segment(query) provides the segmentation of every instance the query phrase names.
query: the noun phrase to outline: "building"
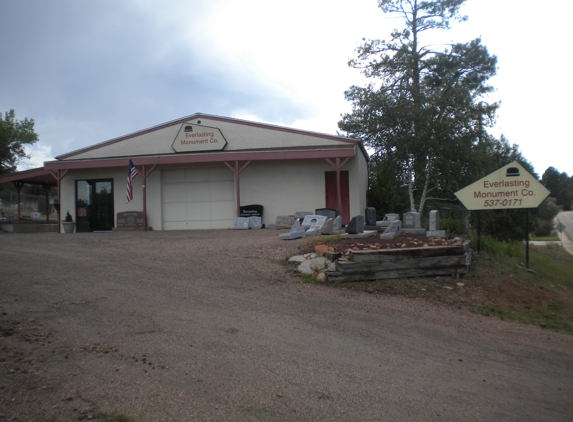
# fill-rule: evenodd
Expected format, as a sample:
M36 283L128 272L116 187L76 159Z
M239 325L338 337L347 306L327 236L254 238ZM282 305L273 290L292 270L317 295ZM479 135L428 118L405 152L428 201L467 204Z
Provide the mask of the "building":
M156 230L213 229L232 227L241 205L259 204L264 207L263 224L274 224L277 216L324 208L339 209L344 224L354 215L363 214L366 204L368 155L360 141L347 138L199 113L58 156L55 161L46 162L42 168L0 176L0 183L11 182L19 189L23 183L56 184L62 217L68 210L77 223L76 231L110 230L117 226L117 213L141 210L146 226ZM126 204L126 183L129 160L135 165L139 175L133 181L133 200Z

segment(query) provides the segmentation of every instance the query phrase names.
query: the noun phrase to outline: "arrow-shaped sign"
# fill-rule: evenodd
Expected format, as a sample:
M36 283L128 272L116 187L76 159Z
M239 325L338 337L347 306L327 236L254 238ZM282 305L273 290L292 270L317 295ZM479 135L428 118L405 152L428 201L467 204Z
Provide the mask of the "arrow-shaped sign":
M536 208L549 196L550 191L546 188L516 161L507 165L455 193L457 197L468 210L505 209Z

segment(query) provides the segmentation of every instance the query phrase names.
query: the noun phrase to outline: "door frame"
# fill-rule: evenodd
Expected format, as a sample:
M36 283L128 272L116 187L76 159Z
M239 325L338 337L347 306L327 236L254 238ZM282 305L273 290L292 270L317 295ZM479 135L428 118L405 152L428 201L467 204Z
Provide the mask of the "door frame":
M114 196L114 191L113 187L114 183L114 178L107 178L103 179L75 179L75 205L76 227L76 232L110 231L115 227ZM99 200L96 194L96 184L101 182L110 183L111 190L110 195L111 205L107 211L107 215L105 219L101 221L98 217L100 214ZM89 202L85 207L78 207L78 186L80 182L85 182L91 186ZM111 224L101 225L102 221L107 221ZM89 229L85 230L86 222Z

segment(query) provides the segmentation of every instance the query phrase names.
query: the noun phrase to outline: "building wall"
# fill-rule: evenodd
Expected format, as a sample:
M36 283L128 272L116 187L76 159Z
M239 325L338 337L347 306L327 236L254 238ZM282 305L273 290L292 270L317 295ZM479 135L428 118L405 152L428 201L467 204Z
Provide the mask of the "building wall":
M75 193L75 180L113 179L114 224L117 225L117 213L128 211L143 211L143 194L141 185L141 177L136 177L133 181L134 198L128 205L126 201L127 167L123 168L100 169L88 170L70 170L62 180L60 184L61 188L60 205L61 219L63 219L69 209L75 221L76 198ZM154 176L155 170L147 180L147 206L148 210L147 214L148 218L147 224L153 227L157 222L161 223L160 214L155 210L151 213L150 207L157 207L157 194L161 192L159 185L159 178ZM161 211L161 198L159 198L159 205L158 210ZM159 214L159 220L156 219Z
M325 191L325 172L334 170L324 159L312 160L258 161L252 162L240 175L240 200L242 205L259 204L264 206L263 224L274 224L278 215L291 215L298 211L313 211L318 208L324 208L326 204ZM121 168L90 170L71 170L61 182L61 213L62 219L68 209L75 216L75 180L104 179L113 179L114 197L114 213L143 210L142 179L138 177L133 180L134 199L126 205L126 179L127 167ZM342 170L349 171L349 187L350 217L363 214L366 206L367 172L367 162L359 150L357 155L349 160ZM162 230L162 210L161 169L187 168L191 165L158 166L147 179L147 211L148 225L155 230ZM221 166L221 164L213 163L202 166Z

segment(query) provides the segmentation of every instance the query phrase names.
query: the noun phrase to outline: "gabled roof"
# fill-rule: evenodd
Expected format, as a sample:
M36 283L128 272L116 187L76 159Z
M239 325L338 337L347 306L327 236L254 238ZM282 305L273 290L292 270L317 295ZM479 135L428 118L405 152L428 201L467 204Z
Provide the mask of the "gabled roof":
M44 167L15 173L0 175L0 183L11 182L40 183L54 184L59 172L76 169L122 167L126 165L126 158L133 158L134 165L149 165L218 162L260 160L309 159L346 160L356 155L359 148L368 162L369 156L361 142L350 138L231 118L198 113L126 135L60 155L53 161L44 162ZM177 153L171 148L171 143L182 124L188 122L199 124L215 125L229 130L231 134L231 148L218 151ZM269 134L281 145L264 144ZM152 151L159 144L163 151ZM148 151L140 151L142 144Z
M200 113L174 120L126 135L57 156L56 160L69 160L96 159L118 157L155 156L165 154L174 154L169 143L175 135L175 131L184 123L189 122L197 123L202 122L208 126L213 124L229 129L231 126L243 135L243 140L253 134L252 130L267 131L267 133L275 133L280 132L284 134L284 139L298 139L293 136L305 137L305 144L284 146L260 145L255 148L251 145L242 147L239 142L232 144L224 151L228 152L246 149L268 150L277 149L286 150L296 148L328 147L345 148L352 148L358 145L367 160L369 156L360 141L344 137L262 123ZM121 142L125 144L129 154L125 151L119 152ZM150 144L160 144L164 150L155 150L149 148L158 148ZM148 146L139 151L139 145ZM157 137L162 137L159 143ZM138 146L137 151L134 145Z

